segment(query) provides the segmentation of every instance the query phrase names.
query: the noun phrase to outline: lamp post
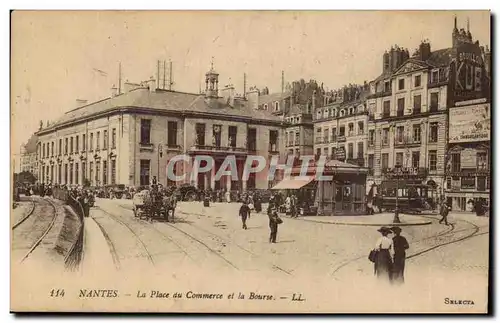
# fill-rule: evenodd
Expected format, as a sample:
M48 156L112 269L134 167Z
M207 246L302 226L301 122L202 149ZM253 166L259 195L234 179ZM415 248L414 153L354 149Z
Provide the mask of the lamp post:
M398 162L395 166L396 184L396 204L394 216L393 221L393 223L401 223L400 219L399 218L399 194L399 177L401 166Z
M157 173L157 178L159 182L160 176L159 178L160 172L160 158L162 157L163 153L163 148L161 143L159 144L158 145L158 156Z

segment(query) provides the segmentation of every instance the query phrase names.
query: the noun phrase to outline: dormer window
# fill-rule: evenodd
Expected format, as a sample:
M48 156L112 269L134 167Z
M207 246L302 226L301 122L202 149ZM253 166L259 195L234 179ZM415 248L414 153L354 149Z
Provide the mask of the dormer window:
M439 71L438 69L431 71L431 83L437 83L439 79Z
M349 115L352 115L354 111L353 112L353 108L349 108Z
M384 82L384 92L389 92L391 91L390 86L390 81L388 80Z
M345 110L343 109L341 110L340 111L340 117L346 116L345 115Z
M268 105L266 104L264 104L263 108L265 109L263 110L268 110Z
M279 111L279 102L275 102L274 106L274 110L275 112Z
M317 119L321 119L322 115L322 110L318 110L317 113Z

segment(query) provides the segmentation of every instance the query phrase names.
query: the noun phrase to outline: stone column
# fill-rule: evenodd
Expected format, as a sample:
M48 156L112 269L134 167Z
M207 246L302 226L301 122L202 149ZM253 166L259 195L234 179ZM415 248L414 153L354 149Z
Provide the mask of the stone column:
M231 191L232 177L230 175L226 175L226 185L227 191Z
M211 167L210 180L210 188L213 190L215 190L215 182L216 166L214 161L214 164L212 168Z

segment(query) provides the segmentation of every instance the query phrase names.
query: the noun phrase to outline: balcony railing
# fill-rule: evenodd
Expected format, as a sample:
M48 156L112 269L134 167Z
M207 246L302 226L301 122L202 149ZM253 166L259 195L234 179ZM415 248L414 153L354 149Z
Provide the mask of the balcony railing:
M410 139L400 140L396 140L394 144L395 147L398 148L403 148L417 146L421 145L421 140L417 140L412 138Z
M340 135L337 137L337 141L340 142L345 142L346 140L346 139L345 135Z
M323 142L323 138L318 137L318 138L315 139L315 143L318 144L324 143Z
M383 168L382 170L382 174L393 177L426 177L428 174L428 169L426 168L418 167L420 168L414 167L402 167L398 168Z
M329 143L329 138L328 137L324 137L323 139L323 143Z
M154 149L154 144L152 143L140 142L139 144L139 148L142 150L148 150L153 151ZM92 149L91 150L92 152Z
M240 147L216 146L198 145L194 145L191 150L209 151L218 152L246 152L249 150L246 148Z

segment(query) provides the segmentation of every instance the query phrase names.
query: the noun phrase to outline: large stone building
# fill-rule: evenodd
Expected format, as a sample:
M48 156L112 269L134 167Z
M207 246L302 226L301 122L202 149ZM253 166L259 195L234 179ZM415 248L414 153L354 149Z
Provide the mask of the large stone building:
M453 102L449 110L449 134L446 169L446 196L453 209L467 211L472 209L472 201L482 198L489 202L491 179L490 165L491 157L490 137L491 133L491 96L490 92L491 54L488 48L484 49L477 41L473 42L471 33L462 29L458 30L455 23L454 34L454 59L450 67L450 91Z
M368 113L366 107L366 95L368 92L368 85L350 85L328 93L324 99L324 107L316 109L314 121L315 143L315 151L317 156L324 155L331 159L334 159L364 167L366 163L367 132L368 124Z
M20 155L20 172L29 172L33 174L33 175L37 175L38 171L37 161L37 147L38 139L36 135L32 135L26 144L22 145Z
M114 184L137 186L150 184L154 175L162 185L168 183L166 168L168 161L176 155L183 154L191 156L208 155L214 157L216 166L210 173L200 173L197 177L188 175L184 181L200 188L225 189L267 189L269 184L266 176L250 176L248 181L240 180L246 155L260 155L269 159L283 149L283 119L269 111L258 109L258 95L249 92L247 97L237 97L231 85L219 91L218 86L219 74L212 68L206 75L205 94L195 94L157 89L155 79L138 84L125 83L124 92L94 103L86 104L68 112L59 120L37 133L39 137L38 152L40 163L38 171L41 181L65 184L85 184L86 179L91 186ZM215 173L219 168L223 159L229 155L236 155L239 180L234 182L229 175L215 181ZM188 170L178 167L174 171L178 176Z
M370 94L367 99L368 110L370 111L370 122L368 128L368 167L374 170L370 179L379 184L384 182L390 186L392 177L387 176L396 165L401 166L406 181L422 184L429 184L435 188L435 198L444 194L445 185L445 164L448 152L448 132L449 126L448 111L460 93L452 90L451 84L455 81L456 65L460 59L460 54L462 46L472 46L480 50L479 44L472 41L472 36L468 30L457 30L455 18L455 27L451 35L452 47L433 51L429 42L423 41L411 57L406 49L394 47L383 55L382 64L382 74L370 84ZM468 80L473 78L472 73ZM483 77L479 74L479 80Z

